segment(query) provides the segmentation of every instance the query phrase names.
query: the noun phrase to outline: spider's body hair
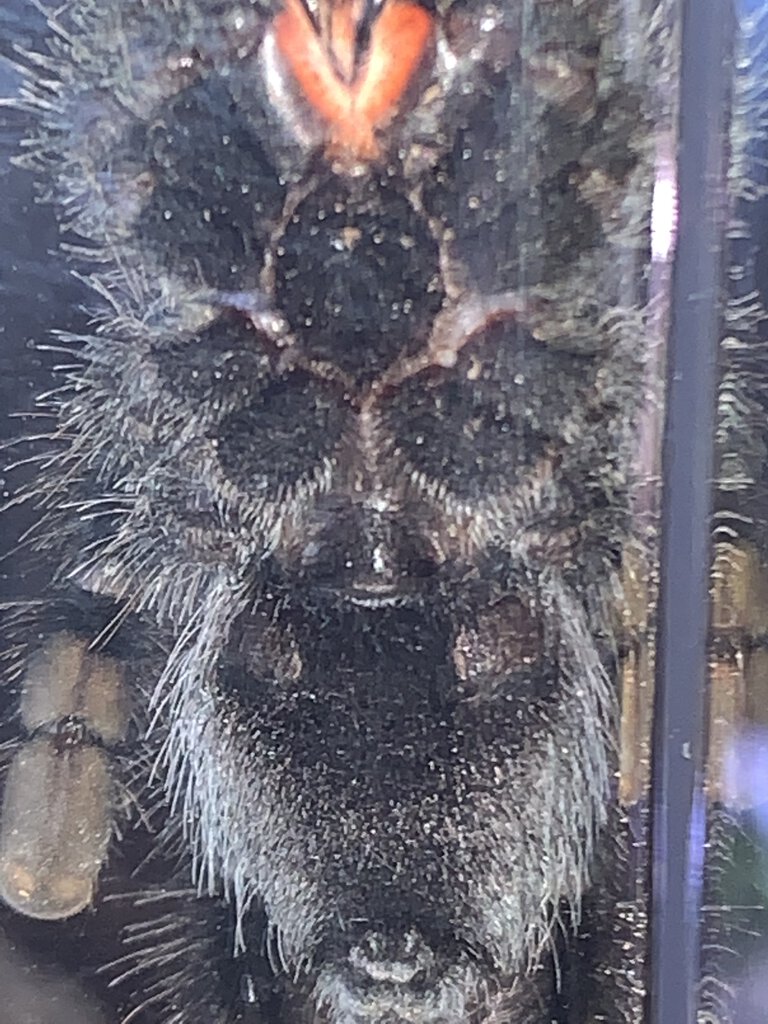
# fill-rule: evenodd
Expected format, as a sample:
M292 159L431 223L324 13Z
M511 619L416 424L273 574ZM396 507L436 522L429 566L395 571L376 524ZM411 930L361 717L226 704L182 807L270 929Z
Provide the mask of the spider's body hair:
M395 139L387 166L339 171L321 147L322 130L299 102L286 114L275 97L290 83L270 50L274 4L223 5L216 0L72 0L50 15L48 50L27 55L22 106L38 124L23 157L58 210L71 259L98 306L92 333L61 339L79 363L45 402L55 422L32 497L42 512L36 540L54 562L56 587L104 604L98 643L143 674L133 696L144 707L131 786L154 808L160 791L169 804L168 849L184 837L184 859L198 892L134 933L123 972L129 981L151 978L143 1012L165 1024L229 1021L230 1002L194 975L216 947L254 968L265 946L282 984L279 1015L356 1024L381 1020L539 1024L543 1019L639 1021L643 998L644 893L628 838L634 826L616 809L618 627L622 554L632 534L633 491L647 485L643 422L660 416L657 385L645 361L657 322L648 312L646 274L654 148L673 131L674 5L598 1L489 6L493 31L451 51L450 4L437 4L432 87L386 127ZM398 343L372 318L363 333L370 357L339 340L348 326L334 290L367 261L370 236L378 317L396 322ZM755 401L738 368L723 383L721 420L731 449ZM756 330L763 313L745 296L728 306L741 334ZM586 977L582 993L567 957L575 947ZM635 538L655 557L646 519ZM515 79L510 51L518 46L525 72ZM412 294L391 284L422 274Z

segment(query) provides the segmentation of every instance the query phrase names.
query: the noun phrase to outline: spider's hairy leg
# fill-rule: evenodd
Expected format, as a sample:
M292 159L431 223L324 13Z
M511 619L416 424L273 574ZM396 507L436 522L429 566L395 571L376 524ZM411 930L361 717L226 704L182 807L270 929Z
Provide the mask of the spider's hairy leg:
M584 902L578 928L578 952L575 969L563 982L574 1020L595 1024L603 1022L635 1024L642 1020L647 993L648 871L647 824L653 689L653 614L657 577L656 552L652 542L628 541L622 557L621 599L616 609L619 699L621 715L616 777L617 801L611 804L608 821L592 870L592 883ZM590 979L585 1007L584 978Z
M125 738L128 716L122 681L115 660L89 650L85 642L73 634L64 632L53 635L29 660L22 682L20 714L24 737L7 770L0 828L0 896L15 909L31 917L54 920L69 917L90 905L100 869L106 857L113 826L114 787L110 769L110 751Z
M728 798L725 789L728 752L735 732L744 721L762 717L759 710L765 696L766 684L766 642L768 631L768 569L761 554L753 544L742 539L734 542L720 542L715 547L712 575L712 629L710 711L707 786L710 800L723 802Z

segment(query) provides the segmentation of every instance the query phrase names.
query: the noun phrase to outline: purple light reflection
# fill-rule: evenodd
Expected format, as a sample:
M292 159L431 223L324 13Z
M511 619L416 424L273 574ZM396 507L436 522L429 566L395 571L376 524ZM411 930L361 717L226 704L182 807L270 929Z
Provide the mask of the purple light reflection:
M768 727L748 724L734 731L726 749L723 764L723 798L732 811L739 815L746 815L756 832L764 853L768 856ZM762 935L759 944L762 952L754 955L731 983L736 994L736 1002L733 1024L764 1024L768 1018L768 960L765 955L764 943L766 936ZM763 879L756 879L758 889L765 891L768 886L768 877L763 866ZM759 865L754 865L751 869L760 871ZM763 864L768 862L759 857ZM757 940L757 932L752 937Z
M750 811L762 838L768 843L768 726L745 726L733 735L726 751L724 762L724 791L726 802L731 808L741 811Z
M678 194L673 146L669 143L665 150L660 144L657 156L655 180L653 190L651 213L651 247L653 260L667 262L671 259L675 246L678 221Z

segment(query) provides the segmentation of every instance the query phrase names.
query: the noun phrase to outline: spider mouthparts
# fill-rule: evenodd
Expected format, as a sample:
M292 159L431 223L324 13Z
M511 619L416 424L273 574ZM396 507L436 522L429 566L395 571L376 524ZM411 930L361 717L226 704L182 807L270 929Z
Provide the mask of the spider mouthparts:
M330 144L366 160L377 154L375 130L389 122L396 113L428 51L434 32L433 19L423 7L407 0L394 0L384 5L367 32L366 7L353 0L331 5L326 16L319 19L319 29L299 0L287 0L284 9L274 20L274 31L278 49L302 97L327 124Z

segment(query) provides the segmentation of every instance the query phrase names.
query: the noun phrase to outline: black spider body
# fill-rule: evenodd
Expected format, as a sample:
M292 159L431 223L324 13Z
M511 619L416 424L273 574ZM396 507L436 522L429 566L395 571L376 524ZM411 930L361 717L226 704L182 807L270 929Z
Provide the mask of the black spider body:
M150 923L131 954L141 1020L186 1023L251 1019L440 1024L487 1020L507 1024L639 1019L643 988L635 972L643 913L616 803L617 582L629 521L647 340L644 318L651 180L652 95L642 53L651 24L627 28L614 1L414 5L389 1L349 16L345 5L74 0L51 18L50 77L31 76L29 99L40 119L32 152L101 304L98 329L76 343L83 363L57 400L52 459L44 477L45 542L57 567L52 602L76 644L95 639L99 658L117 660L133 713L108 770L148 805L170 796L168 834L185 836L181 877L194 873L204 895L180 899L169 940ZM414 66L400 89L376 82L390 106L362 100L365 69L387 59L394 40ZM325 91L313 92L302 46L326 46ZM609 928L601 916L621 896L624 908ZM353 17L354 45L333 24Z

